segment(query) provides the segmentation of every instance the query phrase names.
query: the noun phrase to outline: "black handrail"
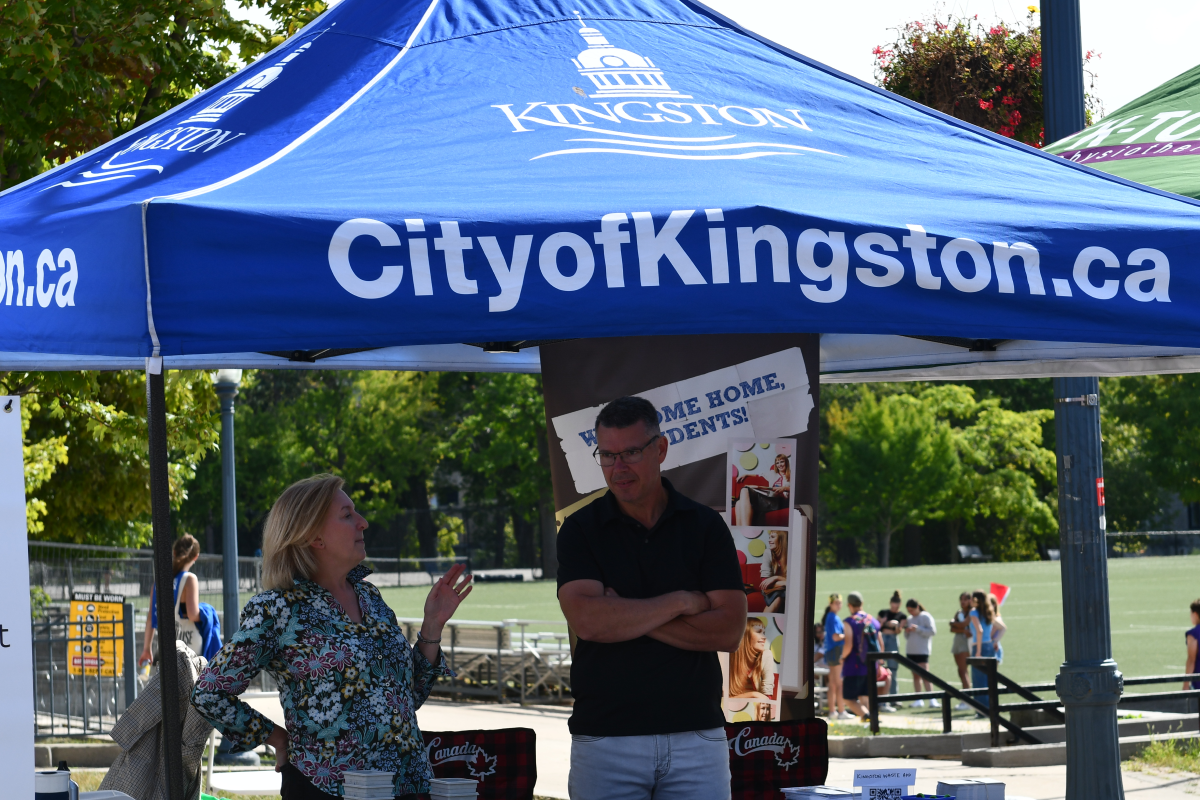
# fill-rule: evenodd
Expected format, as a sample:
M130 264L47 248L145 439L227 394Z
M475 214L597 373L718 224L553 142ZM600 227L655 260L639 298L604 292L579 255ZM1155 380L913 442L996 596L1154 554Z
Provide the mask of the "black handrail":
M949 733L949 712L947 708L949 697L954 697L974 708L977 712L986 714L993 719L993 746L998 746L998 726L1002 726L1032 744L1040 744L1041 742L1018 726L1000 717L998 712L992 712L967 693L950 685L914 662L894 651L866 653L870 675L874 676L873 662L880 660L895 660L910 669L916 674L943 689L945 700L943 704L943 727L945 733ZM868 691L870 728L873 734L879 734L878 691L875 680L868 680ZM998 709L998 703L996 681L992 680L986 690L966 690L972 694L988 693L990 709Z
M889 699L903 700L942 699L943 733L951 733L951 697L956 698L989 717L991 725L991 747L999 747L999 728L1003 727L1032 744L1040 744L1038 740L1019 726L1000 716L1001 711L1030 710L1045 710L1065 721L1065 715L1059 710L1060 700L1043 700L1036 695L1036 691L1053 691L1056 684L1048 683L1022 685L997 671L998 661L994 657L966 659L968 663L988 674L988 686L984 688L957 689L895 651L865 653L869 666L880 660L895 661L905 666L918 676L941 688L941 692L918 692L890 695ZM1200 673L1189 674L1150 676L1124 679L1124 686L1145 685L1189 681L1200 681ZM1122 696L1121 701L1153 700L1183 697L1200 696L1200 690L1188 689L1170 692L1142 693ZM879 732L879 699L877 681L868 679L868 691L870 730L876 736ZM1017 694L1027 702L1005 704L1002 709L999 702L999 694ZM987 694L987 707L976 701L974 696Z

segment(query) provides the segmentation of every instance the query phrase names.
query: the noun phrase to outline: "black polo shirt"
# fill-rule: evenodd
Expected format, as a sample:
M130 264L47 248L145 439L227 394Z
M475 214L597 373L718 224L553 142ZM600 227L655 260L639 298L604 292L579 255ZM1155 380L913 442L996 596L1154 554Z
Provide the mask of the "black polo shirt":
M624 598L648 599L675 591L744 590L741 571L730 531L718 513L679 494L666 479L662 480L668 494L667 509L651 530L621 512L610 491L566 519L557 538L558 587L580 579L598 580ZM578 639L570 679L575 703L569 726L572 734L602 736L661 734L715 728L723 726L721 672L716 652L686 651L644 636L620 643L599 643Z

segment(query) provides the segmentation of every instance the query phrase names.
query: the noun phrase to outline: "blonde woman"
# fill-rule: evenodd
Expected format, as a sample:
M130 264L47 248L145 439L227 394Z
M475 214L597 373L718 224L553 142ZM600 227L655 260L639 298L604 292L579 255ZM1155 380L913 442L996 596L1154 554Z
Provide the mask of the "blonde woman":
M278 771L282 773L281 800L325 800L342 794L342 775L350 769L394 772L394 796L407 799L429 792L432 774L414 711L428 698L437 677L452 675L439 648L443 628L472 587L458 564L433 585L425 602L424 617L415 645L411 645L375 586L363 580L371 571L359 564L365 557L363 531L368 527L337 476L318 475L289 486L271 508L264 530L263 583L266 590L249 601L242 613L240 630L199 677L192 698L193 705L241 752L265 743L276 749ZM278 681L286 727L277 726L237 697L264 668Z
M763 621L756 617L748 617L740 646L730 655L730 697L770 700L774 694L775 678L774 657L770 650Z
M786 530L770 530L768 534L768 540L767 544L769 555L768 567L772 576L763 580L759 587L765 598L766 602L765 611L769 613L785 613L785 596L786 590L788 534Z

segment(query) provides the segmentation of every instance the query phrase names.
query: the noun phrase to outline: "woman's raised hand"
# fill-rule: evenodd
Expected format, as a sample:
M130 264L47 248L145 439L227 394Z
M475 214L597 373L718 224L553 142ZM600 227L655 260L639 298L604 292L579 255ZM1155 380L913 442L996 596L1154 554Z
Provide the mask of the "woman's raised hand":
M440 638L442 628L453 615L462 601L471 591L473 587L470 575L464 575L466 567L463 563L457 563L432 586L424 606L424 621L422 631L427 638Z

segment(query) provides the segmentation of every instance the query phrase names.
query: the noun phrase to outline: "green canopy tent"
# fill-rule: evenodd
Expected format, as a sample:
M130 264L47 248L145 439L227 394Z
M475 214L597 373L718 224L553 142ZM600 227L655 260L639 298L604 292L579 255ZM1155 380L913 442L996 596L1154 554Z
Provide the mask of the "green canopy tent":
M1117 176L1189 197L1200 198L1200 64L1116 110L1088 128L1048 145L1046 151Z

